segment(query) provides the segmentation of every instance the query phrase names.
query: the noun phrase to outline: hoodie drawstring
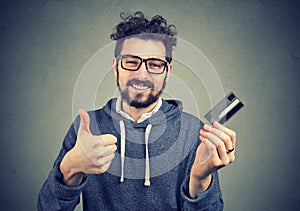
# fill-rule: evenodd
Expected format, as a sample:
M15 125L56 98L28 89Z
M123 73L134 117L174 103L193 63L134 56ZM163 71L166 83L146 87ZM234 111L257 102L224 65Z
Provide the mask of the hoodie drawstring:
M125 128L124 121L121 120L119 123L120 124L121 138L121 173L120 182L124 182L124 169L125 153L125 139L126 135L125 132Z
M150 186L150 169L149 152L149 148L148 150L150 132L152 128L152 124L148 124L145 131L145 148L146 152L145 163L145 177L144 186ZM121 155L121 173L120 182L124 182L124 170L125 154L125 150L126 144L125 146L126 140L125 125L123 120L122 120L118 123L120 124L121 140L121 147L120 151Z
M149 137L152 126L150 123L149 125L147 125L145 132L145 147L146 151L145 166L145 180L144 185L146 186L150 186L150 171L149 154L148 145L149 141Z

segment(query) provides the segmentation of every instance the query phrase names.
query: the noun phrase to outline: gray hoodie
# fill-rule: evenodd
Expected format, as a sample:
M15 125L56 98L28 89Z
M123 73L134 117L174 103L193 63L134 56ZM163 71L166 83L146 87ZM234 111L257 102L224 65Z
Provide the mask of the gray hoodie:
M116 112L116 99L112 99L101 109L89 112L91 121L90 128L93 135L112 134L118 138L116 155L107 172L99 175L85 175L82 184L76 187L67 187L62 182L62 175L59 169L59 164L64 156L75 144L80 121L78 116L66 135L60 152L49 175L40 192L38 202L38 210L73 210L78 203L80 194L82 192L84 210L209 210L223 210L223 202L217 173L213 173L212 182L207 191L197 194L195 199L191 199L188 194L189 173L195 158L195 154L199 141L199 131L203 124L199 119L182 111L182 106L180 102L171 100L163 101L159 111L141 123L135 123Z

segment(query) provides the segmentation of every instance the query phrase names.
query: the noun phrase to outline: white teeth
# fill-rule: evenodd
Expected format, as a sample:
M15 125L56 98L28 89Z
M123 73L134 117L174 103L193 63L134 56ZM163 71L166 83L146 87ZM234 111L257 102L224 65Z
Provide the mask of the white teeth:
M142 90L148 89L148 87L146 86L137 85L133 84L132 86L137 89Z

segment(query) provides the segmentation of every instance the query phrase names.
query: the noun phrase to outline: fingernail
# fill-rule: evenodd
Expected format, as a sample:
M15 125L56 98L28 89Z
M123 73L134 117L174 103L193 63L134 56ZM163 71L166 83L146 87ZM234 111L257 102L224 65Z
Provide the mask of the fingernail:
M214 121L213 124L213 126L218 127L220 123L219 123L216 121Z
M206 124L202 127L206 130L209 130L210 128L210 126Z

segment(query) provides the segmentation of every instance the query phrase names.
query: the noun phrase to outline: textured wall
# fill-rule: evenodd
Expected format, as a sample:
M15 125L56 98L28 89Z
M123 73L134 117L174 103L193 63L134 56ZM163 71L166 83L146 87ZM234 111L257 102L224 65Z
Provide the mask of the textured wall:
M232 165L220 171L221 180L226 210L293 210L300 209L299 168L299 146L300 100L299 96L300 40L300 4L296 1L270 1L262 0L244 1L240 0L230 1L168 1L154 0L145 2L135 1L69 1L43 0L39 1L0 1L0 24L1 124L0 139L1 143L0 210L35 210L38 192L50 169L60 147L62 139L72 120L72 101L74 86L81 70L91 56L101 48L110 42L109 35L118 21L120 12L141 10L150 16L160 13L177 26L179 37L190 42L207 56L217 71L226 93L233 89L246 105L242 112L227 124L238 132L237 160ZM204 88L196 82L192 82L194 76L175 69L174 73L193 91L202 116L209 107L208 99ZM102 83L95 102L100 106L115 92L115 80L113 74L106 74L106 80Z

